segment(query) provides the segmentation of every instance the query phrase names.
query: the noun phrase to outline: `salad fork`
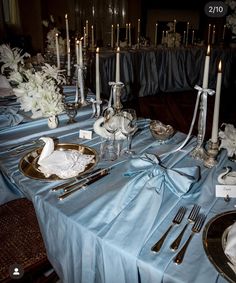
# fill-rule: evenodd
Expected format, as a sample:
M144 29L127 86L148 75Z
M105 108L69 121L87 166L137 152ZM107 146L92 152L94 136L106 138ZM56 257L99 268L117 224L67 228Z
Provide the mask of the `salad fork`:
M167 236L174 225L179 224L180 224L185 214L186 210L186 208L184 207L180 207L177 213L172 221L172 223L160 239L160 240L153 245L151 249L152 251L157 252L160 250Z
M195 204L194 205L188 217L188 222L187 222L177 238L176 238L170 246L170 249L174 251L176 251L177 250L179 246L185 231L187 228L189 224L193 224L196 220L200 210L200 206Z
M189 237L179 252L174 259L174 262L177 264L181 264L184 258L185 253L190 242L194 235L195 234L200 232L206 218L207 217L203 214L199 214L199 217L198 215L197 219L192 228L192 231Z

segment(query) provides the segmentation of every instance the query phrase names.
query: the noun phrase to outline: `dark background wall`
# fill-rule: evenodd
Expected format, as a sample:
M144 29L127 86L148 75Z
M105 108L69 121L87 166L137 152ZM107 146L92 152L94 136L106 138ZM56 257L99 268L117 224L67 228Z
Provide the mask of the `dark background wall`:
M149 37L153 42L154 23L159 20L167 22L176 18L177 23L179 19L183 22L190 21L191 25L190 27L196 29L196 33L201 40L207 37L207 27L209 23L216 25L217 31L217 35L222 34L223 26L225 22L225 18L208 18L204 13L204 5L210 1L200 0L126 0L33 0L22 0L18 1L19 5L20 21L20 26L16 28L6 25L1 17L2 11L3 0L0 0L0 30L1 42L10 42L14 45L21 45L28 51L35 52L44 51L47 30L42 26L42 20L49 19L50 14L54 16L56 26L64 33L65 31L65 14L68 14L70 30L72 35L82 36L82 32L86 19L95 26L95 40L101 45L106 45L110 38L110 25L120 23L120 27L124 29L127 22L131 22L132 26L132 35L136 39L137 27L137 20L141 17L141 35Z

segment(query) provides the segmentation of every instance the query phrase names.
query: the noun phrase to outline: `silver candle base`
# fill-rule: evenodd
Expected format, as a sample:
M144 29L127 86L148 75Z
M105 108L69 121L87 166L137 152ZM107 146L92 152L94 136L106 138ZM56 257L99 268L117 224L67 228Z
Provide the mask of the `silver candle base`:
M202 146L197 145L192 151L190 154L191 157L193 158L204 162L207 158L207 154L205 150Z
M218 142L214 143L210 140L209 140L208 144L207 153L207 157L204 162L204 166L208 168L210 168L214 167L217 163L216 157L217 157L219 149L219 144Z

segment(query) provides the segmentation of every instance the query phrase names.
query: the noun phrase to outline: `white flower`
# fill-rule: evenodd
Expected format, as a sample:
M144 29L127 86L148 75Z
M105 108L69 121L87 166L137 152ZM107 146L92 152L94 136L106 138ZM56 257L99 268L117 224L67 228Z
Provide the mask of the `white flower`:
M221 149L222 148L226 149L229 157L232 157L235 153L236 155L236 128L231 124L223 124L225 127L224 131L220 131L219 134L219 138L221 139L221 143L219 148Z
M24 63L23 59L25 58L23 57L30 57L30 54L26 53L25 52L22 56L21 54L22 50L18 48L14 47L16 48L11 49L9 45L5 44L2 44L0 47L0 62L2 62L4 63L1 68L1 72L3 73L6 68L10 68L12 70L17 71L18 69L18 65L19 63L23 64Z
M48 117L54 115L60 114L64 111L63 98L58 85L65 83L65 79L63 75L58 71L56 67L52 67L46 63L45 66L43 66L41 71L36 71L32 69L27 70L23 68L11 68L11 72L8 77L10 83L14 84L14 88L13 90L17 98L17 100L20 104L23 111L32 111L32 118L44 117ZM15 62L21 62L23 65L23 58L20 54L21 51L19 49L11 50L10 47L5 48L5 45L0 46L0 50L5 50L8 54L3 53L3 58L15 58Z

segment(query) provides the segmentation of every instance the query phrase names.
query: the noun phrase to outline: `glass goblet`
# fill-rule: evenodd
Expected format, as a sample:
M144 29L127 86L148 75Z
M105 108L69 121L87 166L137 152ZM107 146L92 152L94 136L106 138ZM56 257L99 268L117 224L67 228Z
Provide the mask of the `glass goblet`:
M120 112L121 118L121 128L120 128L123 135L125 135L125 136L127 140L127 148L124 152L125 155L131 155L135 154L135 150L131 150L131 146L132 138L134 134L137 130L137 117L136 112L134 109L128 108L130 109L125 109Z
M64 105L66 113L69 118L68 122L67 123L67 124L71 124L77 122L75 119L75 118L77 114L77 112L81 105L78 103L72 102L68 102Z

